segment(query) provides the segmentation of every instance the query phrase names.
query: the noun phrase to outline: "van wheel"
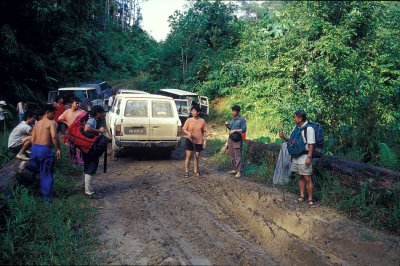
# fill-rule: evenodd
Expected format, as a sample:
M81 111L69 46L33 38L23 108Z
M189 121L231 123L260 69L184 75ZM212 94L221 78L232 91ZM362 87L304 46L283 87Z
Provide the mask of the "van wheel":
M116 145L115 140L112 136L112 154L114 158L120 158L121 156L121 152L122 154L121 148Z

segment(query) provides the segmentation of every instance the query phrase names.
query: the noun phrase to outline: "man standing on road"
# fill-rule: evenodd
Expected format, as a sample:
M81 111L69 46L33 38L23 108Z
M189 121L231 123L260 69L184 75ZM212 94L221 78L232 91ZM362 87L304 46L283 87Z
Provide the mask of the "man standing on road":
M31 145L31 138L32 128L35 124L37 118L32 112L28 111L25 114L25 121L20 122L12 131L9 136L8 141L8 148L13 151L17 159L27 161L29 160L29 157L24 153L29 149Z
M242 177L243 169L243 163L242 156L243 142L247 128L246 121L240 114L241 108L235 104L231 109L233 118L227 125L227 127L229 130L229 134L228 145L229 155L232 165L232 170L227 173L231 174L238 178Z
M313 193L312 170L312 155L314 150L315 140L315 130L311 126L307 126L307 115L303 110L299 110L294 113L294 121L296 125L293 131L299 126L302 138L302 139L305 144L305 152L297 156L292 156L292 166L291 171L299 173L299 180L298 184L300 193L300 197L295 201L299 203L304 202L305 198L305 188L307 189L308 197L308 202L310 207L315 207L313 199ZM282 131L279 134L279 136L287 141L291 140L291 137L287 136L286 137Z
M98 167L99 161L99 156L89 151L89 153L82 152L83 159L84 163L85 187L85 194L90 196L95 193L93 189L91 184L93 175L96 173ZM104 121L104 110L102 106L97 105L92 108L90 113L91 117L88 120L84 128L85 132L90 134L97 135L104 133L105 131L104 127L100 124ZM104 156L108 156L105 153Z
M39 171L41 179L41 191L45 200L51 201L53 196L53 186L54 182L53 177L53 168L55 159L61 159L61 151L57 131L57 126L54 120L56 110L53 105L47 105L45 111L45 115L34 127L32 133L32 138L31 159L28 167L32 170ZM51 147L51 141L56 149L56 154L54 154Z

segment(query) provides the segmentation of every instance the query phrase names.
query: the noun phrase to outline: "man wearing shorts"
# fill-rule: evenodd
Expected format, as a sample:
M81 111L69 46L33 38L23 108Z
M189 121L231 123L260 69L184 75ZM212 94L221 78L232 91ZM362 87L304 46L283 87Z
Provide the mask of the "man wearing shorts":
M12 131L8 139L8 148L16 154L16 158L21 160L28 161L29 157L24 153L29 149L31 145L31 138L32 128L35 124L37 117L30 111L25 111L25 121L20 122Z
M194 176L200 176L199 167L199 159L200 153L206 146L206 123L204 119L200 118L200 114L201 110L199 106L193 106L191 109L191 113L192 117L187 119L182 129L186 135L185 148L186 152L185 169L185 177L189 177L189 170L190 162L193 152L194 154Z
M301 132L302 137L305 144L305 152L297 156L292 156L292 166L291 171L299 173L299 180L298 184L300 193L300 198L295 201L298 202L303 202L305 199L305 189L307 189L308 197L308 202L310 207L315 207L313 200L313 194L312 171L312 155L314 150L315 140L315 132L313 128L307 125L307 115L303 110L299 110L294 113L294 121L296 125L302 129ZM279 132L279 136L289 142L290 136L285 136L283 132ZM307 140L305 134L305 130L307 130Z

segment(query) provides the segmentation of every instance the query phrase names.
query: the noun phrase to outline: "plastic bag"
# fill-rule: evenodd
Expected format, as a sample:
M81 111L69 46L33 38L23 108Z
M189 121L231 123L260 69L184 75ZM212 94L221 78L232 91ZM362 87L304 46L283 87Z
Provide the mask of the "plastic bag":
M278 158L277 160L275 169L273 177L273 184L276 185L286 185L289 181L289 177L291 173L291 157L288 152L287 147L287 143L282 143Z

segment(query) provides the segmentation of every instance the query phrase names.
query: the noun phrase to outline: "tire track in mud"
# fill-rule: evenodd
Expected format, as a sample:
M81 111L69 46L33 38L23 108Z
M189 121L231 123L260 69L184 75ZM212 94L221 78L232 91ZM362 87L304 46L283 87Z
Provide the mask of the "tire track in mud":
M102 244L99 251L102 255L105 263L118 264L211 265L297 265L301 264L314 265L399 265L400 261L399 237L390 236L371 230L351 221L327 208L319 206L315 209L289 202L281 202L282 193L276 189L243 180L233 179L216 170L208 159L202 159L202 164L208 173L205 177L184 179L181 175L183 162L179 160L160 160L156 161L130 157L110 162L108 175L99 175L95 188L103 198L94 202L99 208L98 224L101 230L99 239ZM376 237L364 239L366 233Z

